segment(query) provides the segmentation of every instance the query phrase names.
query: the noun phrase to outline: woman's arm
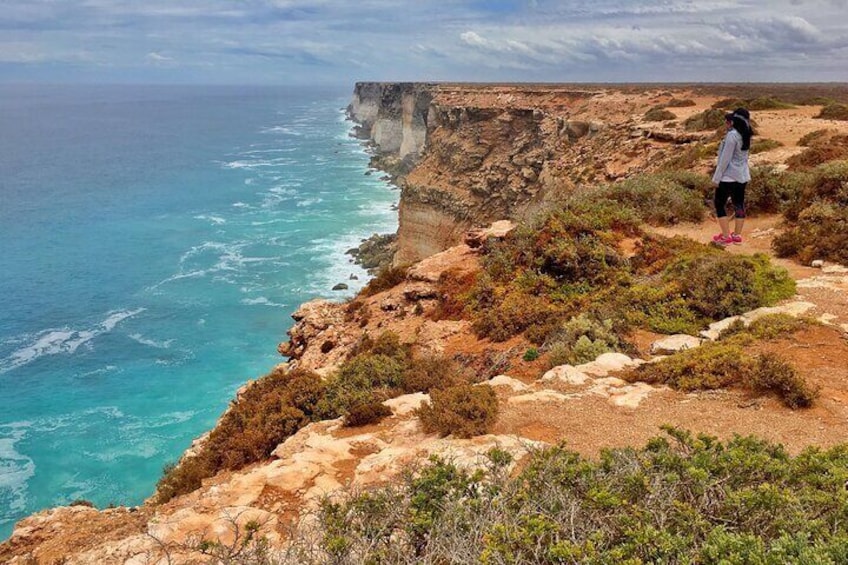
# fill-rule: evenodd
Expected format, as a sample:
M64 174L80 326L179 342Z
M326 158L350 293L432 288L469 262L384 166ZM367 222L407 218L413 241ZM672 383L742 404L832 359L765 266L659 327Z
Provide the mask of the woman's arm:
M731 130L725 137L718 159L716 170L712 178L713 184L719 184L723 175L727 168L736 149L739 144L740 136L736 135Z

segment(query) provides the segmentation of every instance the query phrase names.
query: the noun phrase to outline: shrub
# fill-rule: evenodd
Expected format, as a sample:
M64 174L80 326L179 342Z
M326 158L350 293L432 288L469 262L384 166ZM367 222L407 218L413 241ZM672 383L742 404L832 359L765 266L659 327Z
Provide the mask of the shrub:
M815 117L819 119L825 119L845 121L848 120L848 105L840 103L832 103L823 107L820 113Z
M434 389L443 389L458 384L460 369L452 359L438 355L428 355L413 359L401 377L400 388L404 393L429 392Z
M406 278L408 270L408 266L389 266L380 270L376 276L368 282L368 284L363 288L362 293L365 296L371 296L390 289L403 282Z
M772 97L759 97L746 102L748 103L742 105L752 111L770 110L789 109L795 108L795 105L786 102Z
M683 107L689 107L697 105L693 100L689 99L676 99L674 98L665 104L666 107L678 108Z
M749 99L731 98L723 99L713 104L712 108L728 111L733 110L740 107L744 107L751 111L787 109L796 108L793 104L772 97L764 96Z
M799 139L798 145L803 146L809 146L814 145L819 142L826 138L826 137L835 130L819 129L806 134Z
M694 259L684 258L677 261L669 268L669 275L678 279L685 293L687 302L698 312L711 319L719 319L739 314L758 307L774 305L779 300L793 296L795 289L794 281L784 268L772 266L766 255L745 256L720 254L716 255L698 257Z
M765 152L784 146L784 144L778 141L771 139L759 139L754 143L752 143L750 151L751 154L756 154Z
M734 437L726 441L666 426L665 435L650 439L644 447L603 450L598 457L585 458L560 446L535 450L515 476L503 472L509 458L468 469L437 458L387 486L323 501L318 516L318 545L312 535L292 541L292 549L304 552L303 563L483 563L576 563L599 564L626 563L845 563L848 552L848 527L844 518L848 497L844 485L848 477L848 449L844 444L828 449L810 448L794 458L782 447L754 437Z
M654 107L647 111L644 115L644 119L651 122L666 121L672 120L676 119L676 115L672 112L661 107Z
M487 433L495 423L498 413L498 402L494 390L488 386L459 385L442 390L432 390L431 395L432 401L424 403L417 413L427 433L437 432L442 436L452 435L462 438L466 438Z
M90 501L85 499L76 499L71 502L67 505L72 507L79 506L91 508L95 508L95 504Z
M749 211L754 212L770 213L783 212L795 205L805 187L810 181L809 175L805 173L779 171L772 166L752 167L751 176L752 178L746 190L746 205Z
M682 222L700 222L704 216L705 208L700 191L693 189L701 186L698 177L669 174L651 174L637 176L607 187L605 191L607 197L635 210L640 219L651 225L672 225Z
M437 283L439 294L439 299L436 307L430 316L433 321L446 320L458 320L464 317L469 294L474 286L477 276L477 272L458 272L454 270L447 270L440 275Z
M555 328L547 337L544 348L551 350L551 366L567 364L579 364L592 361L603 353L620 350L622 343L620 338L613 330L613 323L609 320L600 321L592 318L584 312Z
M325 386L320 377L308 371L277 369L252 384L233 401L196 456L185 458L177 465L167 465L157 487L157 501L163 503L178 495L193 491L200 486L202 480L224 469L238 469L250 463L267 458L277 445L308 423L319 418L319 404L323 399Z
M842 263L848 263L848 211L844 207L825 202L816 202L805 209L798 217L798 224L781 234L773 240L773 246L778 256L783 257L793 256L803 263L807 264L816 259L825 259Z
M539 358L540 355L538 349L535 347L529 347L525 352L522 358L526 362L530 362L534 361Z
M379 422L384 418L392 415L392 411L389 407L378 401L372 401L370 402L365 402L353 405L344 417L343 424L348 427L357 427Z
M740 319L735 320L731 325L720 333L719 339L724 340L732 337L746 339L769 340L788 335L798 331L814 322L810 319L793 317L787 314L780 313L767 315L759 318L747 325Z
M848 161L836 161L818 167L810 173L810 181L793 204L787 208L785 215L790 222L797 222L773 240L773 246L778 255L783 257L794 256L804 263L816 259L826 259L846 263L848 259L848 192Z
M683 124L685 131L693 131L716 130L723 127L725 123L724 115L725 111L718 109L709 109L692 116L686 119Z
M629 371L622 377L626 380L646 382L650 384L665 384L682 391L710 390L738 386L746 388L757 394L774 392L789 408L810 407L817 393L796 372L793 367L774 354L765 354L754 357L745 352L745 341L738 336L719 342L711 342L694 349L684 351L656 362L642 365Z
M323 418L332 418L349 412L352 407L359 404L366 404L375 400L382 401L390 397L392 389L399 387L406 366L404 362L384 354L362 353L342 364L338 371L327 380L326 391L317 409Z
M817 143L807 148L802 152L787 159L786 163L789 169L795 171L806 170L823 164L848 158L848 144L834 143Z
M758 393L772 392L782 399L785 405L791 408L803 408L811 406L818 393L816 389L811 388L804 379L800 377L791 365L776 355L772 354L764 354L758 356L750 371L745 376L745 385Z

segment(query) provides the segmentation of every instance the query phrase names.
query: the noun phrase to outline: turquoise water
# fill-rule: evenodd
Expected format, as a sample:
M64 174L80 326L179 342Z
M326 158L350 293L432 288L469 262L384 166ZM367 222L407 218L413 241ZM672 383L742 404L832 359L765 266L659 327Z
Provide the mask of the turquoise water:
M368 171L368 157L360 143L350 137L342 109L349 101L349 90L212 87L98 87L0 86L0 409L0 540L9 536L14 522L33 511L82 498L99 505L140 503L150 495L165 463L176 460L193 438L212 427L238 387L284 360L275 351L291 324L290 313L303 302L318 296L344 298L331 287L345 281L353 294L366 277L343 253L369 234L395 231L397 193Z

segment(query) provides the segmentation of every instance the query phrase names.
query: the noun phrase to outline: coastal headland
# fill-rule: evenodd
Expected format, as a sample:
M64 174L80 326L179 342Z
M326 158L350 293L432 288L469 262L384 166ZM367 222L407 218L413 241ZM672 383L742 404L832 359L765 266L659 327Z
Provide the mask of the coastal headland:
M356 298L345 303L317 300L302 305L279 352L287 359L271 373L245 385L213 431L197 439L142 507L97 509L84 503L42 511L21 521L0 548L1 563L283 563L366 555L358 544L328 534L327 495L339 499L399 480L435 456L462 469L484 468L499 456L514 477L544 447L562 445L587 461L597 461L603 449L642 448L666 430L684 430L725 441L748 435L782 446L789 458L811 447L827 450L844 443L848 430L848 84L525 84L357 83L348 110L356 135L373 147L372 165L389 173L401 190L395 256ZM753 172L743 244L720 249L708 244L718 227L710 216L710 175L727 109L750 107L756 131L751 158ZM504 544L486 547L491 563L506 562ZM595 493L597 505L613 504L607 493ZM578 552L560 562L581 562Z

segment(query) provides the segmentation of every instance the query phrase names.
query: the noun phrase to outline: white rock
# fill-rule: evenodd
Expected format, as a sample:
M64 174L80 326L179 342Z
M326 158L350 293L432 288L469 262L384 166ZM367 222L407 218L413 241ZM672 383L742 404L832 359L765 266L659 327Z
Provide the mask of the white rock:
M404 395L384 401L383 404L391 409L395 416L402 416L410 414L420 407L422 403L430 400L430 395L420 392L411 394Z
M828 274L844 274L848 273L848 267L840 265L829 265L823 267L822 272Z
M742 315L747 325L753 321L768 315L779 314L786 314L795 317L801 316L816 307L814 303L803 301L794 301L779 306L771 307L764 307L753 310Z
M573 366L569 365L562 365L553 368L545 373L542 377L542 382L560 381L567 384L578 385L584 384L589 378L586 374L580 371Z
M652 343L650 350L652 354L667 354L689 349L695 348L701 345L702 339L686 334L677 334L663 338Z
M646 383L635 383L622 389L622 393L611 396L609 402L616 406L631 408L635 408L650 394L658 390Z
M816 268L821 268L825 265L823 260L813 260L810 265L811 267Z
M568 400L572 397L550 390L543 390L541 391L510 397L507 402L516 404L523 403L550 402L563 402Z
M644 362L640 360L633 359L626 355L621 353L610 352L602 354L593 361L588 363L576 366L576 369L590 376L605 376L610 373L622 370L627 367L638 366Z
M733 316L710 324L708 329L700 332L700 335L706 339L710 340L714 340L718 338L721 332L725 330L738 320L743 320L742 316Z
M510 388L514 391L519 392L527 391L531 388L520 381L506 375L498 375L487 381L479 384L484 384L493 387L501 386Z

